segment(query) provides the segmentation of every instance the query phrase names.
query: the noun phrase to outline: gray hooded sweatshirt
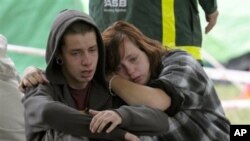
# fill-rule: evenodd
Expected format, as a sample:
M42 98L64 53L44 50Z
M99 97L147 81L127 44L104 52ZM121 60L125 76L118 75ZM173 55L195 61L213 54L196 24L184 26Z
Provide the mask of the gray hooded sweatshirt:
M46 52L46 61L48 65L45 73L50 82L49 84L41 84L36 87L28 89L23 100L25 108L25 115L26 135L28 141L38 141L45 140L58 141L56 140L65 141L74 141L97 140L115 140L119 141L124 140L125 129L138 135L151 135L160 134L169 127L164 125L161 122L167 122L166 114L158 110L143 106L123 106L116 110L122 117L125 122L110 133L108 134L104 132L96 134L90 133L89 126L92 116L80 113L76 108L74 101L71 95L67 84L59 66L56 64L55 55L61 38L67 27L75 21L82 21L87 23L94 27L96 32L99 55L96 72L90 86L89 95L85 102L88 108L98 110L102 110L119 107L123 103L116 97L112 97L109 93L106 82L104 78L105 52L102 41L100 32L96 27L92 19L87 15L79 11L71 10L64 10L57 16L52 27L48 40Z

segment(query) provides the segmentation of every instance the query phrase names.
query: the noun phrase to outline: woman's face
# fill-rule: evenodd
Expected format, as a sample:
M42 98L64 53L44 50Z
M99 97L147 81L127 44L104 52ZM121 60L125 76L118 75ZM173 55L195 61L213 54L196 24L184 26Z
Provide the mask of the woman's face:
M138 47L129 40L125 40L123 49L120 49L121 62L117 69L117 74L126 79L134 82L140 84L145 84L149 81L150 77L150 66L149 62L148 57L145 53L146 52L141 51Z

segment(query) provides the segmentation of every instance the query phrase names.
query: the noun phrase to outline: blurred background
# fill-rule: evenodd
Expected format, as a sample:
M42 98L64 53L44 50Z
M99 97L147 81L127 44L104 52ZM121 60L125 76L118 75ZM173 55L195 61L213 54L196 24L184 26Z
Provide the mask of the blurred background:
M218 5L219 15L217 23L213 30L207 34L203 35L203 45L202 49L203 53L206 70L215 83L216 89L221 100L227 116L230 120L232 124L250 124L250 74L250 40L249 36L250 30L250 8L249 10L250 0L240 0L227 2L222 0L218 0ZM8 56L12 58L20 75L22 76L25 68L31 65L44 69L46 65L43 55L52 21L59 11L67 8L80 10L88 13L88 0L0 0L0 34L3 34L8 40ZM200 8L200 14L204 34L206 24L203 11Z

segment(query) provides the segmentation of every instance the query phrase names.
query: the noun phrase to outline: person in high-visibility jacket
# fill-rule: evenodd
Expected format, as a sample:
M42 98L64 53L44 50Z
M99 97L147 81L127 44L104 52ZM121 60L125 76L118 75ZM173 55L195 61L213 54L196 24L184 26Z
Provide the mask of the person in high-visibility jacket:
M208 23L205 29L205 33L207 33L213 28L216 23L217 18L218 14L217 7L217 0L89 0L89 13L91 17L93 17L96 22L98 27L102 31L114 22L119 20L123 20L129 22L133 24L140 29L143 33L151 38L155 39L162 42L165 46L181 49L186 51L192 55L196 59L201 63L202 62L201 51L202 39L202 35L199 15L198 8L198 1L204 11Z

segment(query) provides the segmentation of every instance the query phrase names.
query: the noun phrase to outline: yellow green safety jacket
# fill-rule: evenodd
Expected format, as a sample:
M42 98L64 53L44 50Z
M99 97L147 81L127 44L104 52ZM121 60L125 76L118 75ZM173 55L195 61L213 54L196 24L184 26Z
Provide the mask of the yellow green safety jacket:
M198 1L201 6L207 15L217 10L217 0L89 0L89 14L93 17L101 31L102 31L110 25L115 21L120 20L124 20L129 22L133 24L140 29L143 33L152 38L161 41L165 45L171 47L176 47L185 50L198 60L201 60L200 50L202 42L202 37L201 28L198 9Z

